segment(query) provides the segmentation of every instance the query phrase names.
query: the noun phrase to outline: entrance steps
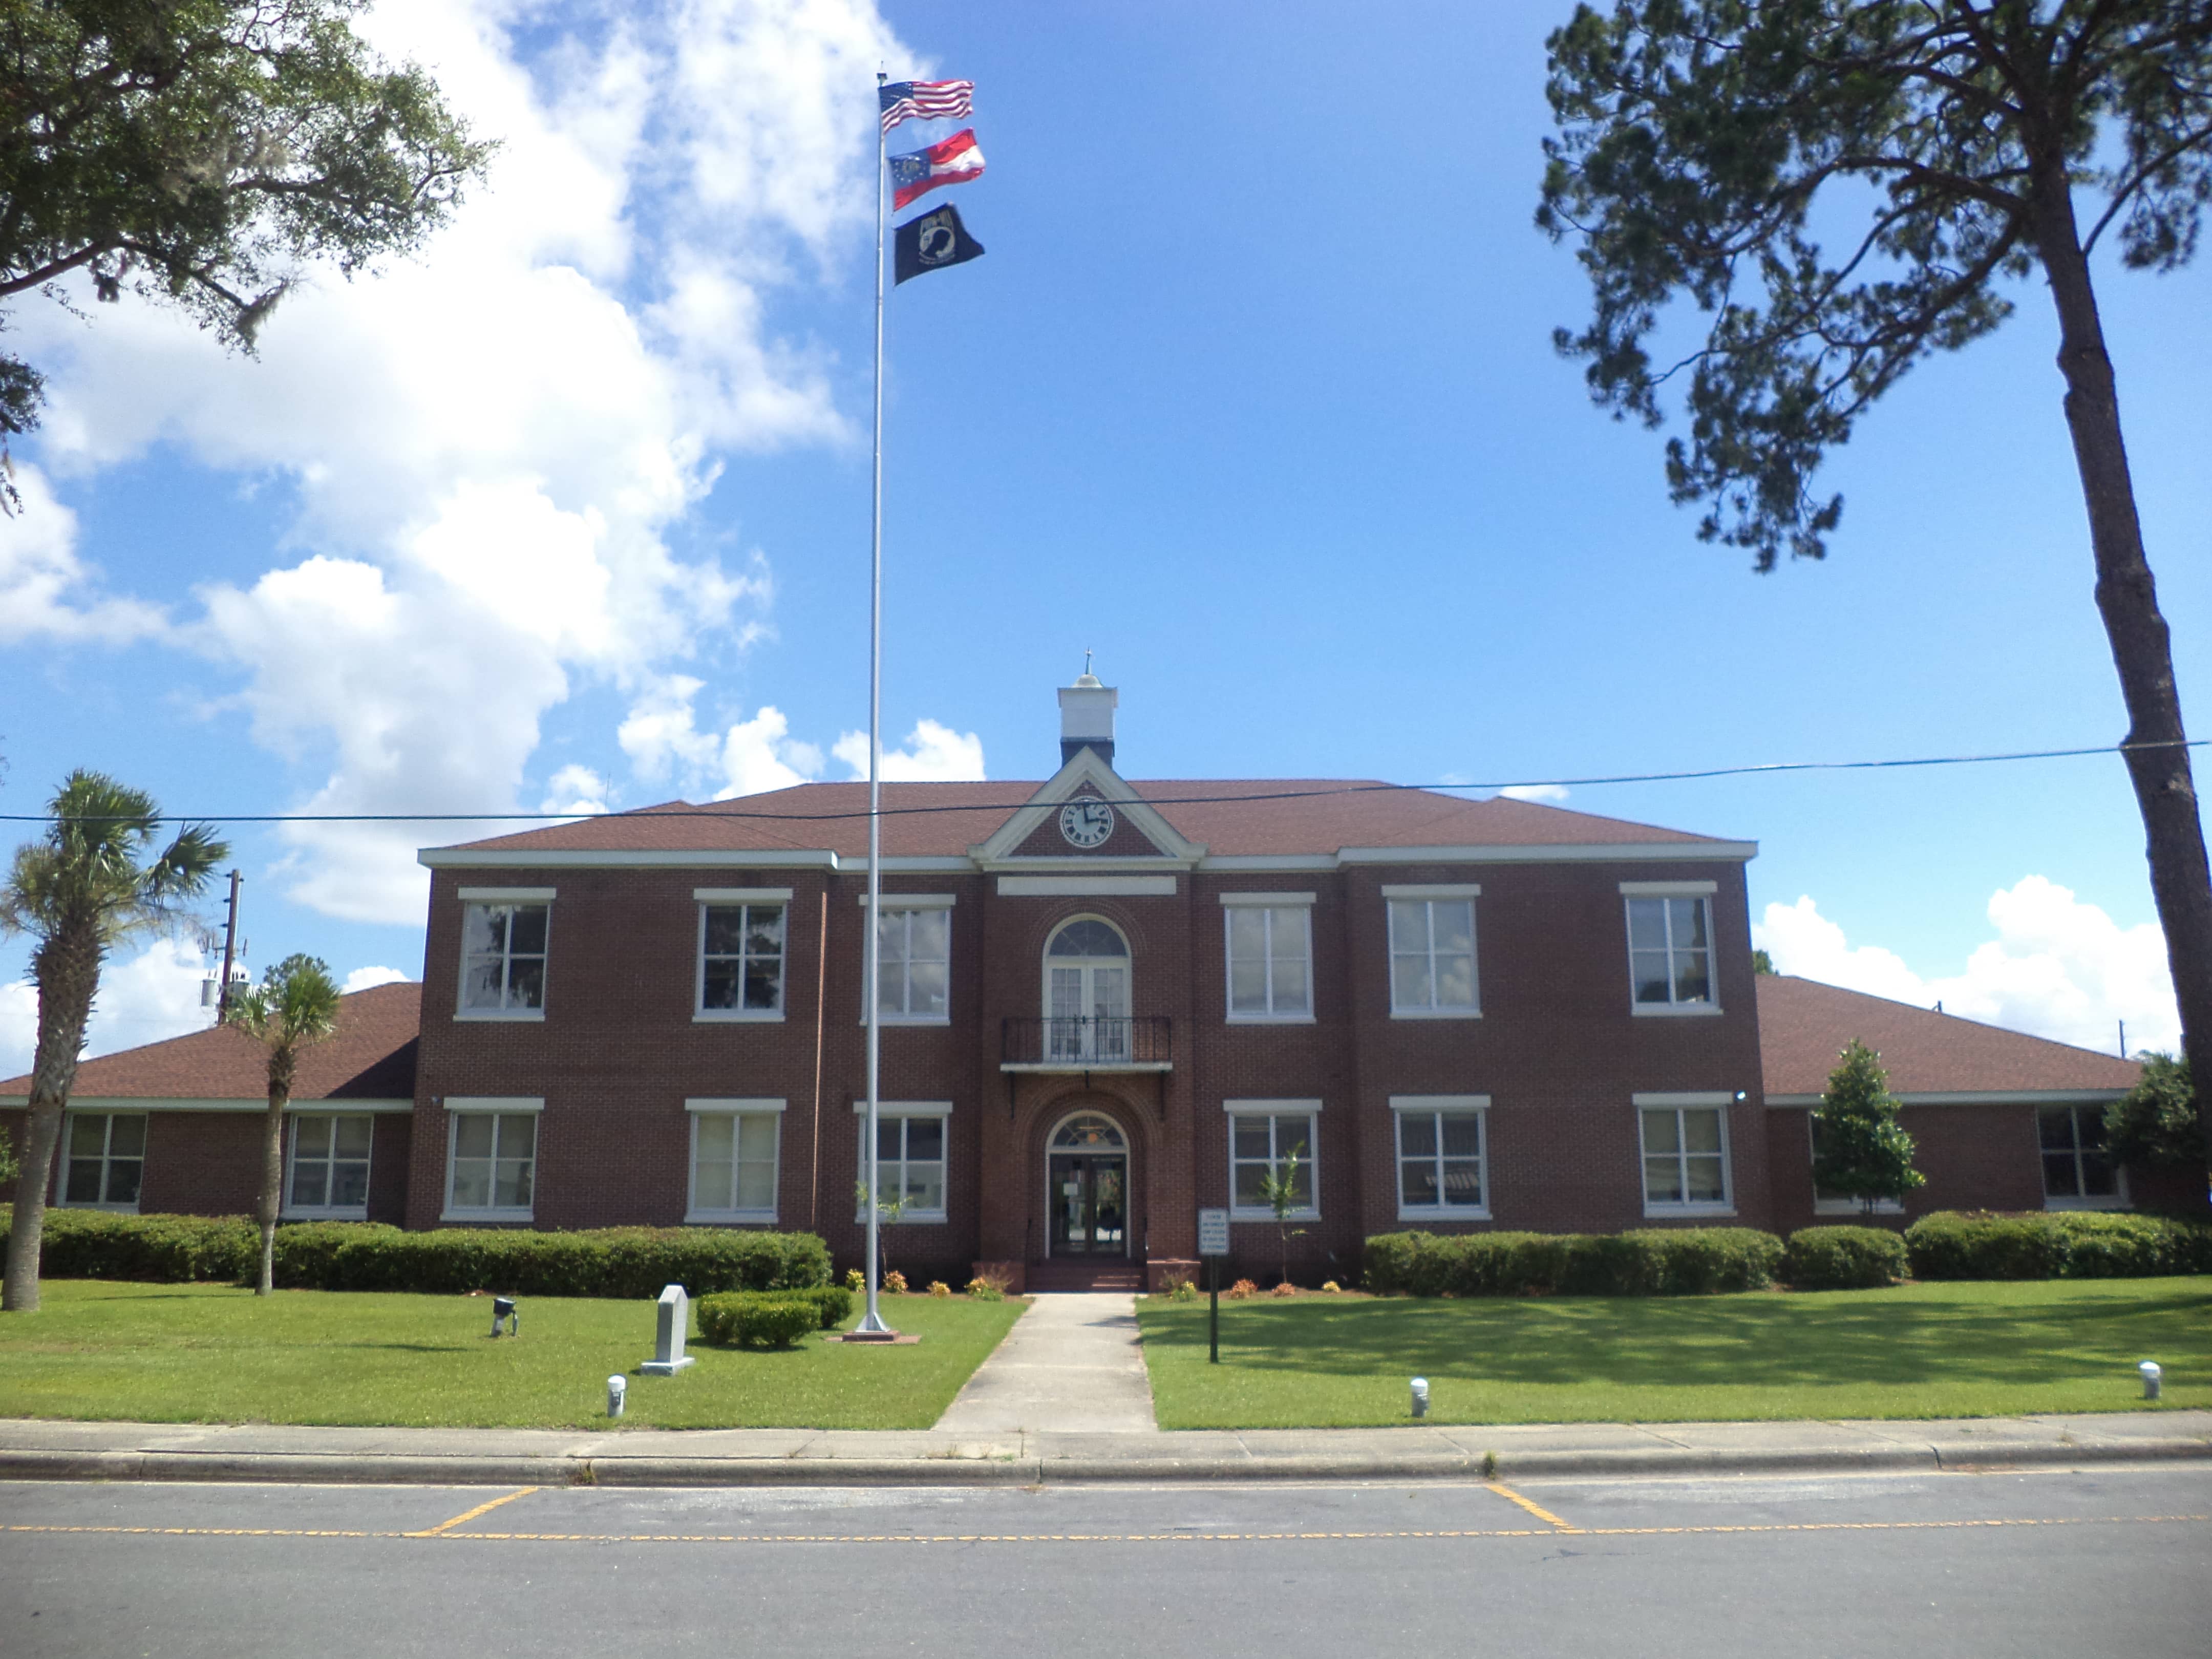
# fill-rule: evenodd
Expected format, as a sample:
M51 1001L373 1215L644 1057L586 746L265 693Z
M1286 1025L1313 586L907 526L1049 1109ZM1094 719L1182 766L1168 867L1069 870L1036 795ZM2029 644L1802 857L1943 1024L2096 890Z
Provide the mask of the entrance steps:
M1027 1292L1065 1293L1101 1292L1139 1293L1143 1290L1143 1270L1126 1261L1096 1263L1062 1261L1029 1264L1024 1275Z

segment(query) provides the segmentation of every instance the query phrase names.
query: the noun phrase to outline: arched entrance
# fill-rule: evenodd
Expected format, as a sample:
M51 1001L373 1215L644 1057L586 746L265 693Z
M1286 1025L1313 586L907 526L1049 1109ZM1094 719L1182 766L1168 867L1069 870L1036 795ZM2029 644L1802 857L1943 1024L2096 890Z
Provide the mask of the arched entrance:
M1129 1158L1127 1144L1121 1128L1102 1112L1086 1109L1072 1114L1058 1124L1047 1141L1048 1254L1053 1259L1094 1259L1129 1255Z

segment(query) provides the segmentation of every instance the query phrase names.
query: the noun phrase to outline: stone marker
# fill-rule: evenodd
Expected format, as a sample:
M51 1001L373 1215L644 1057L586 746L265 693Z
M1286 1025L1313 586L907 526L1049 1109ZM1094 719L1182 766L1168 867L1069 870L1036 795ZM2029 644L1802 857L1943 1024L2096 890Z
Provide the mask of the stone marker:
M663 1289L657 1305L656 1358L642 1364L641 1370L646 1375L671 1376L696 1362L684 1352L688 1330L688 1296L682 1285L671 1284Z

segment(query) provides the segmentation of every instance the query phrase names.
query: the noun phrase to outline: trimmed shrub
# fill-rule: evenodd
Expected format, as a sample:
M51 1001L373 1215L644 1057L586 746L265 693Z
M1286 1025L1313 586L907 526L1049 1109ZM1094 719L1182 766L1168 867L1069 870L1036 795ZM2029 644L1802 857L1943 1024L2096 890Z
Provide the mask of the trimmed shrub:
M1501 1232L1449 1236L1415 1232L1374 1236L1367 1240L1363 1282L1377 1293L1467 1297L1561 1293L1613 1296L1707 1294L1767 1288L1781 1267L1784 1248L1779 1237L1751 1228L1643 1229L1611 1236Z
M2212 1224L2191 1218L2124 1212L2073 1212L2024 1213L1936 1212L1917 1221L1904 1235L1915 1276L1932 1279L2016 1279L2127 1277L2212 1273Z
M258 1230L245 1217L211 1218L169 1214L137 1215L83 1209L49 1208L41 1237L40 1270L42 1277L168 1283L234 1280L258 1273ZM13 1209L0 1206L0 1226L7 1225Z
M841 1286L825 1285L798 1290L724 1292L702 1298L694 1306L702 1340L726 1346L738 1340L731 1334L739 1305L751 1300L769 1299L811 1308L817 1329L836 1330L850 1315L854 1303L852 1294Z
M1904 1238L1895 1231L1880 1228L1852 1225L1827 1225L1802 1229L1789 1237L1782 1276L1796 1290L1860 1289L1887 1286L1906 1275L1909 1256Z
M276 1283L283 1287L437 1293L490 1289L509 1294L652 1299L669 1283L683 1284L693 1298L728 1291L797 1290L827 1285L830 1264L826 1247L816 1235L693 1229L625 1228L563 1232L455 1229L410 1231L376 1224L328 1223L280 1226L276 1241Z
M787 1292L726 1292L702 1298L696 1309L702 1340L722 1346L790 1347L809 1332L825 1328L823 1303L816 1297ZM833 1295L844 1295L841 1288L825 1287Z

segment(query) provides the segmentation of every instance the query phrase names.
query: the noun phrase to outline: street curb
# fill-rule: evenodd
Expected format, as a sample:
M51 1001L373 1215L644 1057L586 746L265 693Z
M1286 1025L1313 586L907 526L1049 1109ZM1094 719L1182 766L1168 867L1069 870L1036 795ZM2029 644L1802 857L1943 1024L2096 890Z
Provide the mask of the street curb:
M626 1487L1018 1486L1341 1480L1522 1480L1563 1476L1682 1476L2054 1468L2212 1458L2212 1439L2163 1437L2075 1443L1893 1446L1738 1451L1674 1448L1506 1452L1487 1461L1472 1456L1311 1455L1242 1457L777 1458L272 1454L136 1450L0 1449L0 1480L309 1484L601 1486Z

